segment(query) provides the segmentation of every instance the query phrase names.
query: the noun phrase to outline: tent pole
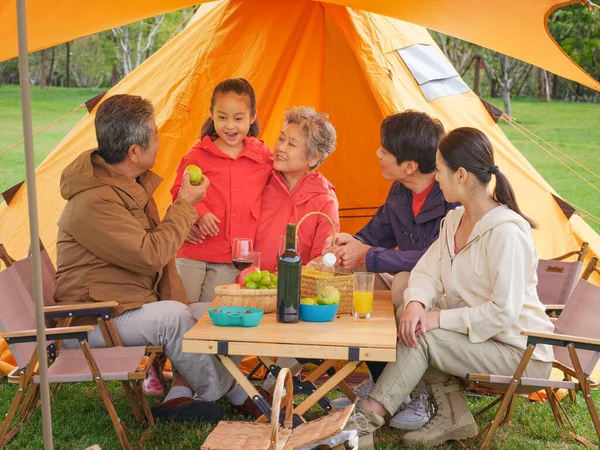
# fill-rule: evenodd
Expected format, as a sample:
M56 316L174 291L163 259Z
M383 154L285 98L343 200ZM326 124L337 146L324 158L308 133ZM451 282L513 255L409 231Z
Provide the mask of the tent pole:
M37 337L37 348L39 359L39 371L42 408L44 446L45 450L53 450L51 412L48 379L45 326L43 307L41 264L36 188L35 169L33 142L29 71L27 34L26 19L26 0L17 0L18 43L19 59L20 89L21 94L23 129L25 149L26 171L30 232L30 240L32 253L34 297Z

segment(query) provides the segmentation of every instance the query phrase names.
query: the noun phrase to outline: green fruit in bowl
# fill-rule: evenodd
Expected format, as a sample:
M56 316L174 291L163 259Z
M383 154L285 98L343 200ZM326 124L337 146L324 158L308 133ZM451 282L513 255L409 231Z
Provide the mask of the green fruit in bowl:
M262 284L258 285L257 289L268 289L268 287Z
M264 278L264 276L269 276L271 275L269 271L267 270L263 270L262 269L261 274Z
M277 285L278 277L276 275L272 275L271 278L271 282L275 285Z
M316 299L314 298L304 298L306 299L302 299L300 303L306 305L316 305L318 304Z
M276 284L274 284L272 283L268 285L268 289L275 289L277 288Z
M339 290L332 286L326 286L320 291L317 297L317 303L321 305L326 305L339 304L340 300L340 295Z
M261 279L260 284L267 286L272 283L271 277L267 275L268 276L263 276Z
M201 182L202 178L202 172L200 168L198 166L194 165L188 165L185 170L186 173L189 173L190 177L190 183L193 185L197 185Z
M245 284L246 289L257 289L257 285L254 281L250 281L246 283Z

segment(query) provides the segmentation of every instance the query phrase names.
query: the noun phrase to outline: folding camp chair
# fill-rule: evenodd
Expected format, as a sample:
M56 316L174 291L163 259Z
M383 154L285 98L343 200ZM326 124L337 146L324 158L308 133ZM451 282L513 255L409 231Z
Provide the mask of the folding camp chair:
M91 349L87 341L87 332L94 330L94 325L50 328L46 330L48 341L47 349L49 362L48 379L50 383L81 382L95 381L123 449L132 449L127 434L138 448L155 422L141 390L140 380L145 379L151 364L151 359L140 371L138 367L143 357L149 350L145 347L124 347L107 344L107 348ZM0 336L6 340L18 364L17 373L8 379L20 385L0 429L0 450L4 448L33 414L39 399L39 378L37 374L38 357L36 343L34 304L14 264L0 273ZM120 381L123 385L137 421L143 424L144 418L137 403L139 403L148 426L139 439L135 438L130 430L118 416L105 385L105 381ZM69 319L76 316L90 315L110 319L110 309L116 302L104 302L78 305L65 305L45 307L46 317L53 316ZM61 339L78 339L81 349L61 349ZM11 427L16 418L16 424Z
M585 258L587 253L589 244L585 241L579 250L573 251L553 259L539 261L537 270L538 280L537 291L541 302L545 305L548 312L560 312L564 307L566 301L575 287ZM577 261L564 261L573 256L577 256Z
M99 326L108 347L123 346L116 328L110 316L101 312L105 311L97 309L98 303L94 302L86 305L80 304L77 312L71 311L71 306L58 306L54 299L56 270L43 244L40 239L43 299L45 307L50 307L45 312L48 327L56 321L56 327L70 326L72 321L75 317L82 316L94 317ZM33 299L32 262L29 256L21 260L15 261L11 256L12 266L18 273L31 298ZM149 360L154 368L165 393L169 390L163 376L161 364L166 357L161 346L148 347L147 350ZM125 388L128 396L131 397L131 393ZM111 306L117 306L116 302Z
M561 410L571 430L570 435L583 444L591 448L599 448L583 437L577 434L572 422L555 395L555 390L562 388L582 392L600 443L600 420L591 397L591 391L598 389L598 383L589 378L600 357L600 328L597 323L600 318L600 287L581 279L567 302L563 311L556 321L554 333L538 333L525 331L521 332L528 337L526 350L513 376L486 374L466 374L469 380L503 390L502 396L483 410L487 410L496 404L500 404L493 421L466 445L470 446L486 433L481 448L487 449L498 426L510 420L515 404L516 394L534 392L541 389L545 390L556 421L559 426L565 426L561 414ZM522 377L537 344L553 345L555 360L553 366L576 379L560 381Z
M594 273L600 275L600 269L598 266L598 257L592 257L586 268L583 273L581 278L588 280L590 276Z

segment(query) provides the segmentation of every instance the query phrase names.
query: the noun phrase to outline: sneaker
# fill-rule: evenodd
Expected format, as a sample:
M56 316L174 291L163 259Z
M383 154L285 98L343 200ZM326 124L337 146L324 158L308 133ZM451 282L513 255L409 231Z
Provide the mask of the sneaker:
M361 399L367 398L374 385L373 380L367 379L360 383L360 384L353 388L353 392ZM353 403L349 398L345 397L341 397L331 401L332 405L338 410L340 410L352 404Z
M218 422L222 416L223 412L221 405L214 402L208 402L196 401L190 398L184 397L179 397L151 407L152 416L157 420L195 421L200 422Z
M423 392L419 392L414 397L407 405L404 409L395 414L390 421L389 426L398 429L411 431L419 429L425 425L431 419L431 404L428 393Z
M142 387L143 393L150 396L164 396L164 391L154 367L152 367L148 373L148 377L143 380Z

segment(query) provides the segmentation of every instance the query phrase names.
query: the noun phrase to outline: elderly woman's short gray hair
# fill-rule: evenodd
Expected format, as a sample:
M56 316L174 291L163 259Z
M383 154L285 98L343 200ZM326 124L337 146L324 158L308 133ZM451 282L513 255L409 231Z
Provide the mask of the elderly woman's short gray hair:
M313 108L308 106L292 107L284 112L285 126L292 124L298 124L300 129L307 139L307 158L310 159L315 156L319 156L319 161L310 170L316 169L335 149L336 145L336 132L334 127L329 121L328 113L318 112Z

